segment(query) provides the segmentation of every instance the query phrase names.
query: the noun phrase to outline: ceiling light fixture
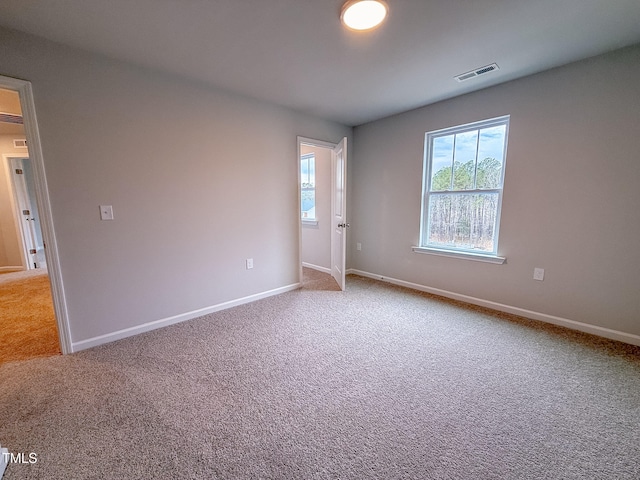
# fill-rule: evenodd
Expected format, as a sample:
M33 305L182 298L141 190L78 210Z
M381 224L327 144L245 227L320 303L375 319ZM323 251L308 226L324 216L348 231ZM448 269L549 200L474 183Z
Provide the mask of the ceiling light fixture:
M341 12L341 21L349 28L353 30L362 31L370 30L376 27L382 23L388 14L388 7L385 1L379 0L349 0L344 5Z

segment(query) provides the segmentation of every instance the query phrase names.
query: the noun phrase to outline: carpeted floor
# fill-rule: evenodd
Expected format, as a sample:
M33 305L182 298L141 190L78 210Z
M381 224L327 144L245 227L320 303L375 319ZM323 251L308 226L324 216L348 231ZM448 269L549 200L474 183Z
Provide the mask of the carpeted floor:
M72 355L13 362L0 366L0 444L14 453L37 453L37 464L9 464L5 479L351 479L640 479L640 348L473 307L351 275L345 292L332 291L330 276L324 289L318 278L304 288Z
M49 280L46 270L35 269L26 271L0 274L0 364L6 362L60 354L59 338L54 313Z
M303 274L302 289L308 291L312 290L329 291L340 291L340 288L336 281L328 274L309 268L304 267L303 270Z

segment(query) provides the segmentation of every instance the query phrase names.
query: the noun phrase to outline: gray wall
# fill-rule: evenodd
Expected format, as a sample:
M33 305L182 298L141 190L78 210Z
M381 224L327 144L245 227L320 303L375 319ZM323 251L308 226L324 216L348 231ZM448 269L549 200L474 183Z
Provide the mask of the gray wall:
M314 153L316 161L316 207L317 225L302 224L302 262L329 270L331 269L331 153L330 149L321 147L301 145L301 154Z
M352 170L350 252L349 267L459 294L637 335L640 334L640 248L640 80L640 47L629 48L357 127L354 132L354 154L351 160ZM424 134L429 131L507 114L511 115L499 248L499 254L507 257L507 264L499 265L414 253L410 249L418 243ZM534 267L546 268L543 283L532 279ZM362 251L356 251L355 242L362 242Z
M297 135L335 142L352 133L350 128L121 63L68 48L10 30L0 29L0 74L29 80L33 87L73 343L297 283L299 270L297 175ZM99 221L99 204L113 204L115 221ZM245 258L254 258L254 270L245 270Z

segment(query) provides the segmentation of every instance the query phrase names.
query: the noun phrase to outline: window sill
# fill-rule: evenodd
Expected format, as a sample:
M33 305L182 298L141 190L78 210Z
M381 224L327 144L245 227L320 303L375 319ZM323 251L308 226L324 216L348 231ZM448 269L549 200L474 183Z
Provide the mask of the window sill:
M312 226L316 226L318 225L318 221L316 220L308 220L302 219L302 224L303 226L307 225Z
M506 258L492 255L480 254L447 250L436 249L432 248L412 246L412 251L416 253L427 254L450 257L496 264L503 264L506 262Z

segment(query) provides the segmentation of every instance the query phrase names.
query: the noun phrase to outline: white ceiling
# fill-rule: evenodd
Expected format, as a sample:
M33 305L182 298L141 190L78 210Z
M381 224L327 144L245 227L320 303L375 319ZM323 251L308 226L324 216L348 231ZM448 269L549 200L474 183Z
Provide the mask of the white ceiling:
M343 30L338 18L343 0L1 0L0 5L0 25L38 35L52 40L159 70L350 125L359 124L636 43L640 43L640 0L387 0L391 14L380 29L364 34ZM461 83L456 82L452 76L495 62L501 70Z

